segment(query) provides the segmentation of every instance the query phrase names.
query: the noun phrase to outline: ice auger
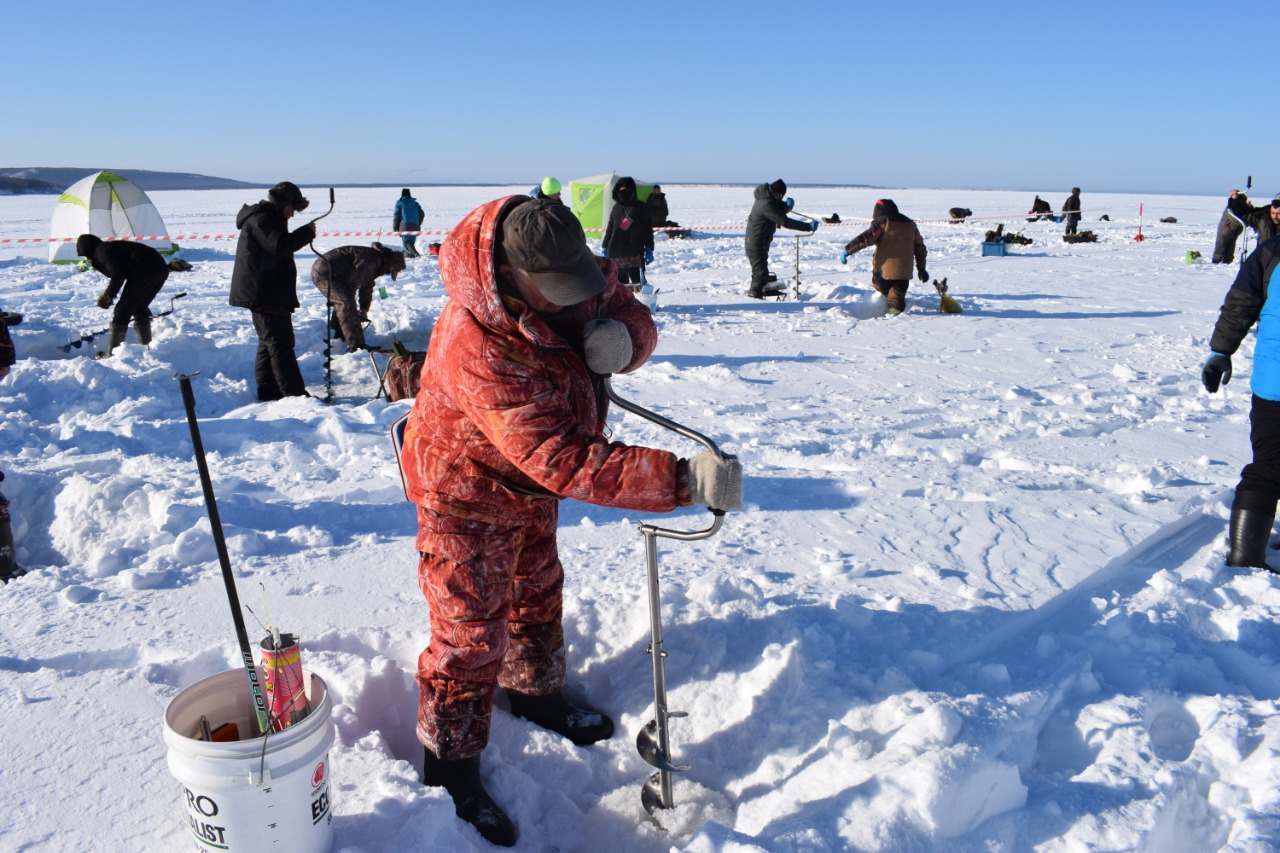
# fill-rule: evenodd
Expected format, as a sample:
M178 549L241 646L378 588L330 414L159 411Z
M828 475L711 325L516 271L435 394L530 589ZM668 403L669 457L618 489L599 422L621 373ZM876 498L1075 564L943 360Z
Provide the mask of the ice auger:
M712 525L704 530L692 531L673 530L642 522L638 526L645 541L651 633L651 641L647 651L652 657L655 717L641 729L636 738L637 749L644 760L658 769L642 786L641 797L645 809L651 814L658 809L669 809L674 806L672 773L688 770L689 765L673 764L668 726L669 718L687 716L684 712L671 712L667 706L665 662L666 653L663 645L656 538L660 537L686 541L705 539L714 535L721 528L724 511L712 508ZM702 444L721 459L726 456L711 439L703 435L620 397L614 392L609 377L604 377L604 388L610 400L621 408Z

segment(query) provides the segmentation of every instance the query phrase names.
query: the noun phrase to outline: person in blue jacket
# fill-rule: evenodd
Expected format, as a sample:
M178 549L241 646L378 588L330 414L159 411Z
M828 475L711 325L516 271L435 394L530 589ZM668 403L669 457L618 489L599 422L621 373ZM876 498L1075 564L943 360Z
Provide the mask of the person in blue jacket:
M419 203L412 196L409 188L403 188L401 197L395 204L393 216L393 231L420 231L424 216L423 210ZM401 237L405 256L412 258L420 257L420 253L416 249L417 234L405 234Z
M1243 468L1233 499L1229 529L1228 566L1262 568L1277 572L1265 559L1280 496L1280 295L1273 302L1269 284L1280 261L1280 236L1264 241L1245 262L1225 298L1210 341L1211 352L1202 369L1202 381L1207 391L1213 393L1233 375L1231 358L1255 322L1258 326L1251 383L1250 439L1253 460Z

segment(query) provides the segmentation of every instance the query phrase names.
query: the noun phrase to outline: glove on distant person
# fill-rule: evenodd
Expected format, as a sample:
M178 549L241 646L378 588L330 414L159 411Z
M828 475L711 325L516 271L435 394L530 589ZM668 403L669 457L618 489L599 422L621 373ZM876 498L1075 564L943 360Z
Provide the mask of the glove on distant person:
M112 306L115 296L116 295L107 290L102 293L98 298L96 302L97 306L101 309L107 309Z
M840 264L847 264L849 254L847 250L842 250L840 257Z
M924 283L928 283L929 279L929 276L925 267L919 267L918 272L919 280Z
M722 459L710 451L704 452L688 460L690 494L693 503L720 510L736 510L740 508L743 494L742 467L736 456L727 456Z
M646 264L652 264L654 260L654 255L653 250L646 248L643 254L644 260Z
M791 197L787 197L783 202L786 210L789 211L793 209L794 205L794 199Z
M818 221L814 221L809 224L809 232L816 232L818 229L820 223Z
M1221 385L1229 383L1232 375L1232 365L1230 356L1213 352L1203 365L1202 372L1202 381L1204 386L1209 393L1216 393Z
M595 373L602 375L612 374L621 370L631 361L633 354L633 344L627 327L619 321L608 319L593 319L584 324L584 354L588 368Z

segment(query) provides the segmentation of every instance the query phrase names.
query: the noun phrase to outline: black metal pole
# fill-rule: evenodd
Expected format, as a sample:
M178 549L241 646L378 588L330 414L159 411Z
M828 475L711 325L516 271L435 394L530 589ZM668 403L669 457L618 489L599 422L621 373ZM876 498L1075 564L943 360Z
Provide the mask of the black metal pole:
M194 396L190 380L194 374L177 376L180 386L214 541L231 610L236 634L260 729L260 734L265 734L269 729L269 717L266 703L261 690L243 618L233 575L196 417Z

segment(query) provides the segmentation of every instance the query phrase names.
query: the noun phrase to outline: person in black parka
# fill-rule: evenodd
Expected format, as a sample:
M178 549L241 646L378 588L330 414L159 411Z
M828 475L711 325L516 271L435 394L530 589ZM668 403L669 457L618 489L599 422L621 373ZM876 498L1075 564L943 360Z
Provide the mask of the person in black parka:
M664 227L674 224L669 222L669 208L666 196L659 185L655 184L651 190L647 202L653 227Z
M1243 193L1233 189L1228 198L1228 209L1245 224L1256 231L1259 244L1280 234L1280 193L1268 205L1254 206Z
M747 221L745 243L746 255L751 268L750 297L760 299L769 294L781 292L781 287L767 288L770 282L777 282L770 275L768 268L769 249L774 235L779 227L800 231L816 231L817 223L808 223L787 216L791 206L783 201L786 191L786 184L780 179L768 184L761 184L755 188L753 206Z
M315 238L315 223L308 223L290 232L286 223L295 213L306 209L309 203L297 186L289 182L281 182L269 191L268 198L253 205L243 205L235 223L241 229L232 272L230 305L250 309L259 341L255 362L255 375L258 398L264 402L290 396L308 396L296 358L292 314L299 306L297 294L297 272L293 254Z
M363 326L367 322L376 278L389 274L393 282L406 266L405 257L402 252L390 249L375 241L370 247L352 245L338 247L324 254L314 262L311 272L312 282L334 309L333 320L335 328L351 351L367 349Z
M108 356L125 340L131 319L140 343L145 346L150 343L152 335L150 305L166 281L170 271L166 261L154 248L132 241L105 242L93 234L82 234L76 241L76 252L87 259L95 270L108 277L108 285L96 302L99 308L109 309L118 297L108 328L108 341L106 351L100 355Z
M10 521L9 501L0 493L0 583L6 583L10 580L19 577L25 573L16 563L16 549ZM15 323L21 320L20 315L0 312L0 379L7 377L11 367L16 361L16 353L8 327L11 322ZM4 481L4 474L0 471L0 482Z
M647 204L639 200L636 182L632 177L620 177L614 186L612 196L614 203L602 241L602 248L606 256L615 263L619 282L626 285L634 285L633 291L642 283L644 265L653 260L654 238L652 222Z
M1216 238L1212 258L1212 264L1233 263L1237 242L1244 229L1243 223L1233 214L1229 207L1222 212L1216 232Z
M1077 235L1077 227L1081 217L1081 209L1080 188L1076 187L1072 191L1067 200L1063 203L1062 212L1065 222L1064 235Z

